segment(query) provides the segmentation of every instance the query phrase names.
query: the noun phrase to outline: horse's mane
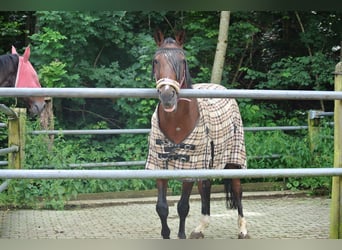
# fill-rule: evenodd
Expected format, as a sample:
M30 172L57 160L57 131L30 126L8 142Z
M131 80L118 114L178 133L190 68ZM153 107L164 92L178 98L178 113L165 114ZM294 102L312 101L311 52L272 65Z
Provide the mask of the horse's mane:
M15 54L8 54L4 55L0 55L0 87L14 87L15 83L16 75L18 67L19 56Z

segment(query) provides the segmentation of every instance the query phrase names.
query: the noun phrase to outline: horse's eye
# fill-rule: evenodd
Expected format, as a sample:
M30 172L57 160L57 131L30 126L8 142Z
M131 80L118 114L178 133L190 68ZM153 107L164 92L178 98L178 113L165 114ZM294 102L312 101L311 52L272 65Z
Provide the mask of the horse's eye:
M158 64L158 60L154 59L153 62L153 64L156 64L154 65Z

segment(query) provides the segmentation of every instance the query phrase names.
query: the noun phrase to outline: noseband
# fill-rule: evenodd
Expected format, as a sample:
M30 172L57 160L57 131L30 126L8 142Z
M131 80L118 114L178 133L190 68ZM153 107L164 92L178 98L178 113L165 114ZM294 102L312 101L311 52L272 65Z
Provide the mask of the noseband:
M159 79L156 83L156 87L158 90L167 85L173 87L178 95L179 92L181 87L181 84L178 82L174 80L167 78L163 78Z

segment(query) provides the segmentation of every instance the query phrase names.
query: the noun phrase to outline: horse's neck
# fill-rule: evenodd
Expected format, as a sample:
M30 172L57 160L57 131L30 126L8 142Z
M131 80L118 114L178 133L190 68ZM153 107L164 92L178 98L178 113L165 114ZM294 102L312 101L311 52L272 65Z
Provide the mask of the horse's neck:
M177 144L181 142L188 137L193 130L197 123L199 116L199 112L198 108L197 99L191 99L191 101L185 100L180 100L178 103L176 112L165 112L162 107L162 105L159 105L158 112L159 122L159 126L161 130L168 139Z
M15 86L16 74L2 74L0 71L0 87L13 87Z

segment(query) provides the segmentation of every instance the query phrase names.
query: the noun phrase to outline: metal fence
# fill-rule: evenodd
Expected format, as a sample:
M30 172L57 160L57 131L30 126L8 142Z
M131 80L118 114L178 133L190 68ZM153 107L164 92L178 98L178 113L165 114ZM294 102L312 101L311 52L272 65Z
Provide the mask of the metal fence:
M0 104L0 111L4 113L8 116L9 119L14 119L18 118L16 113L14 111L3 104ZM17 145L13 145L7 148L0 149L0 155L5 155L10 153L17 152L19 151L19 147ZM0 192L4 191L8 186L10 181L11 180L7 178L0 186ZM4 166L8 164L8 161L0 161L0 166ZM0 123L0 128L2 128L6 127L6 124L4 123Z
M96 129L92 130L40 130L32 131L29 133L36 135L42 134L53 135L97 135L130 134L148 134L150 131L150 129ZM274 126L272 127L246 127L245 126L244 131L254 132L261 131L270 131L279 130L286 131L295 130L306 129L309 127L307 126Z
M138 98L157 98L157 92L155 89L133 88L36 88L5 88L7 89L0 88L0 96L7 97L46 96L60 98L125 98L129 97ZM190 90L181 90L180 97L186 97L213 98L242 98L284 100L342 100L342 92L328 91L308 91L266 90L237 90L231 89L223 91L221 90ZM43 170L36 176L38 170L1 170L0 177L5 178L45 178L71 178L70 176L74 176L73 178L143 178L147 175L151 178L168 178L173 177L181 178L182 172L172 173L174 171L158 171L151 173L145 173L140 170L62 170ZM254 170L250 169L247 171L239 172L239 178L245 178L253 176L259 176L263 177L272 176L277 172L283 177L295 175L310 175L310 170L315 174L320 174L333 175L337 176L342 175L340 171L329 168L313 169L306 169L307 170L292 168L294 169L272 169ZM148 133L150 129L134 129L118 130L115 129L111 130L72 130L32 131L33 134L78 134L97 134ZM213 173L210 171L211 176L205 176L210 172L195 171L186 172L186 177L211 177ZM229 171L215 171L215 177L229 177L236 173ZM308 128L305 126L298 126L296 127L279 127L275 129L286 130L301 129ZM265 127L263 128L247 128L246 131L267 130L272 130L276 128L272 127ZM73 166L73 167L82 166L80 167L90 166L91 162L86 164ZM107 164L112 165L116 163L103 163L103 166ZM260 171L260 174L255 175L255 171ZM136 162L130 162L127 164L136 164ZM116 165L125 165L122 162ZM122 174L127 175L127 177L123 177ZM144 163L141 160L140 164Z
M298 177L305 176L309 177L320 176L332 176L333 181L332 190L330 238L342 238L341 214L342 174L341 151L342 135L342 101L342 81L341 77L342 65L340 62L336 67L335 78L335 87L336 91L296 91L272 90L182 90L179 97L220 98L242 98L276 100L335 100L334 131L334 167L318 168L264 169L232 170L228 171L222 170L157 170L153 171L139 170L27 170L20 169L16 170L4 169L0 170L0 178L9 179L27 178L34 179L87 179L92 178L103 179L166 178L236 178L287 177ZM127 97L148 98L157 98L157 91L154 89L143 89L92 88L87 89L77 88L42 88L38 89L30 88L0 88L0 97L16 97L39 96L66 98L123 98ZM1 190L4 185L0 185Z

